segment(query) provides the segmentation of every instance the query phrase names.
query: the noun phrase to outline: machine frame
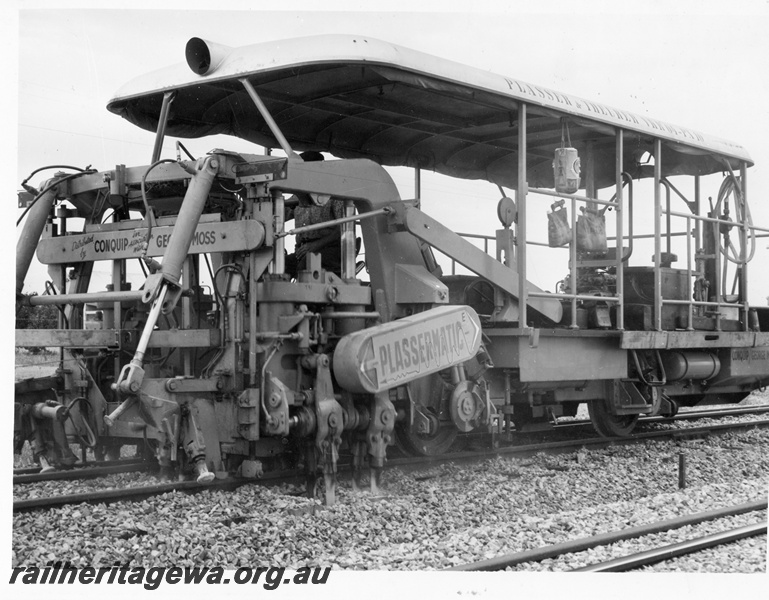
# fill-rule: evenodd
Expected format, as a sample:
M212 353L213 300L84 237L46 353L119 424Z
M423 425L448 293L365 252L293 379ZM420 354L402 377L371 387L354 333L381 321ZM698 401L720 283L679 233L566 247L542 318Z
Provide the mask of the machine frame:
M16 442L31 440L36 459L50 469L74 463L71 441L110 457L130 443L168 467L190 468L201 482L231 473L254 478L264 469L302 463L310 477L323 472L327 500L333 500L340 449L348 451L358 481L367 462L374 489L390 444L418 454L441 454L470 432L505 432L543 427L586 401L597 432L610 436L630 433L639 415L675 413L679 406L711 401L736 402L769 380L769 309L748 304L748 268L757 236L769 231L753 224L747 202L749 155L741 146L687 129L370 39L350 36L322 36L232 49L193 37L186 47L186 63L133 80L110 101L108 109L157 135L149 166L58 174L22 196L26 219L17 247L17 296L20 302L60 307L58 330L16 330L16 346L60 346L61 365L54 376L19 382L16 387ZM457 234L420 208L419 180L422 169L492 183L503 193L496 210L501 226L492 234ZM286 237L314 228L338 227L342 260L340 272L325 269L319 254L310 253L295 278L286 273ZM282 152L281 156L236 153L218 149L198 158L161 158L166 137L198 137L224 132ZM560 289L547 292L531 282L530 248L545 245L568 255ZM319 206L331 200L344 202L344 218L287 231L285 217L301 195ZM540 241L528 215L549 198L570 236L558 243ZM653 233L635 231L633 184L650 177ZM51 295L23 296L24 282L34 253L49 269ZM416 168L417 198L402 201L386 165ZM700 177L724 173L718 199L704 215ZM94 263L111 264L110 290L90 289ZM634 248L644 237L654 243L650 265L630 266ZM572 189L560 186L558 157L572 152ZM137 259L145 274L139 290L128 285L126 264ZM298 150L324 151L342 160L303 162ZM367 280L358 277L357 232L363 239ZM682 176L693 177L693 198L679 191ZM209 268L211 293L204 293L202 258ZM444 274L435 253L451 260L451 275ZM686 268L672 267L683 243ZM735 264L732 291L727 286L728 264Z

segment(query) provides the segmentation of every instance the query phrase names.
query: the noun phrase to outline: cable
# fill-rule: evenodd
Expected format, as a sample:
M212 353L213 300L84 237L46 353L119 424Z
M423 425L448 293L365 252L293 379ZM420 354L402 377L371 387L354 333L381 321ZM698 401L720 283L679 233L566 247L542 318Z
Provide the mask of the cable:
M153 212L150 208L146 194L146 177L154 168L161 164L168 163L177 163L176 159L161 159L151 164L144 173L141 180L141 191L142 199L145 209L145 214L147 222L147 235L145 248L142 254L142 258L145 256L148 249L155 217Z
M206 264L212 284L212 289L217 302L217 314L216 325L218 328L223 308L223 300L218 291L215 280L211 265L209 259L208 254L204 254Z
M181 148L187 155L190 159L190 160L195 161L197 160L180 141L177 140L176 142L177 152L178 155L178 149ZM179 159L180 161L180 157L179 155Z
M81 172L93 171L90 165L83 169L79 167L67 165L49 165L47 166L41 167L31 172L28 177L21 182L21 186L24 187L27 182L35 175L40 172L44 170L53 169L62 169L60 168L72 169Z
M42 196L59 184L84 174L95 173L95 170L90 170L66 175L57 179L44 188L41 192L39 192L26 208L16 222L17 228L27 214Z
M216 270L213 276L212 283L214 289L217 289L217 285L216 278L218 276L219 272L225 269L229 272L236 272L240 274L242 279L246 279L241 266L236 263L227 263L219 266ZM220 295L223 299L225 297Z
M85 415L81 414L82 423L86 430L86 439L81 435L77 426L70 412L75 403L84 403L87 410L82 412L90 414L90 406L86 398L82 396L80 396L73 399L65 408L68 419L71 421L76 433L82 444L89 448L94 448L97 442L96 437L87 421Z

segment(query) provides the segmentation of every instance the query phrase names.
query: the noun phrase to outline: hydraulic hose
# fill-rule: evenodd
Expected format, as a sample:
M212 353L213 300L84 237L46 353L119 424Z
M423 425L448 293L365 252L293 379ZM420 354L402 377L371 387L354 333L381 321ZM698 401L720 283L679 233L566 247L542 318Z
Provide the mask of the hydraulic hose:
M27 206L22 214L18 219L16 225L17 227L28 213L43 196L59 184L87 173L94 173L94 170L83 170L83 171L76 173L66 175L49 181L51 181L42 191L38 192L32 202Z
M144 205L147 224L147 236L144 251L141 258L145 258L150 243L151 235L155 217L153 212L149 204L146 193L146 179L151 170L161 164L168 163L176 163L179 161L172 159L162 159L156 161L149 166L143 175L141 181L141 190L142 200Z

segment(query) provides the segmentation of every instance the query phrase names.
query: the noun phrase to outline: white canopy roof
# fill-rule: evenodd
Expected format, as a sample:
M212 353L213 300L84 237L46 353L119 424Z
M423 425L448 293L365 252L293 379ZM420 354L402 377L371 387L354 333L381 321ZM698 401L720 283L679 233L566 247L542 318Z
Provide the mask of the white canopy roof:
M724 170L724 159L735 169L741 161L753 164L746 150L740 145L688 129L531 84L366 37L326 35L230 48L209 44L210 68L201 76L184 63L142 76L125 85L108 104L108 109L146 129L155 131L164 92L175 91L166 134L182 138L225 133L271 147L279 146L239 80L248 77L294 150L321 150L346 158L370 158L382 164L418 167L468 179L481 179L513 187L516 179L518 116L519 102L527 103L528 183L540 187L552 187L552 159L555 148L560 146L565 117L572 145L580 149L590 142L595 152L595 177L599 188L615 183L615 130L622 128L626 144L623 168L634 177L651 176L651 167L638 163L641 153L652 150L655 137L663 141L662 171L665 176L680 174L701 175Z

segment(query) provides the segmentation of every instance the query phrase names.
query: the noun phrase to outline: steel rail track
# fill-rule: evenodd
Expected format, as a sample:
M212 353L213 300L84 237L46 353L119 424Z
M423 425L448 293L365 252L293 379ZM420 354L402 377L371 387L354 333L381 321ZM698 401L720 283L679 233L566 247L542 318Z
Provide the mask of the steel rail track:
M396 458L388 461L388 467L398 467L406 471L449 463L461 464L508 456L525 456L544 451L564 452L587 446L594 447L604 447L630 444L640 440L669 438L674 439L703 437L715 432L769 426L769 419L740 423L717 424L680 430L669 430L641 433L621 438L594 438L513 446L470 452L460 452L431 457L418 457ZM108 503L125 500L134 501L157 495L176 491L192 493L213 489L231 490L246 484L269 485L304 479L304 473L298 470L269 472L258 479L218 479L208 484L199 484L193 481L170 482L152 485L95 491L13 501L13 512L21 512L38 509L54 508L70 504L89 503ZM349 471L349 465L339 465L340 475Z
M115 465L107 463L96 466L83 465L76 468L44 473L40 472L21 474L14 473L13 480L13 485L49 481L96 478L111 474L126 473L157 469L157 464L147 460L133 460L129 461L114 461Z
M629 436L610 438L600 437L522 445L504 447L481 451L446 454L435 457L394 459L387 464L393 466L406 466L412 464L440 464L446 462L462 462L475 459L494 458L500 456L533 454L542 451L560 450L567 451L587 446L592 447L606 447L616 445L625 445L644 440L653 439L694 439L708 436L713 433L721 433L733 430L744 430L769 426L769 419L738 423L714 424L698 427L690 427L682 429L635 433Z
M668 422L714 417L718 418L729 416L737 416L745 414L761 414L769 412L769 404L762 405L736 406L727 408L709 409L700 408L683 412L679 412L673 417L656 416L640 417L641 422L653 422L657 421Z
M715 409L703 409L684 412L680 412L673 417L655 416L641 416L638 421L639 425L647 423L669 423L708 418L720 418L753 414L764 414L769 412L769 405L753 405L755 406ZM571 421L560 421L555 424L553 429L558 430L581 426L592 426L590 419L580 419Z
M154 469L155 465L145 460L137 459L121 459L117 461L96 461L84 464L77 464L67 469L46 473L40 473L40 467L14 469L13 485L49 481L97 478L106 475L120 473L127 473ZM681 420L691 420L700 418L734 416L745 414L758 414L769 412L769 406L758 405L751 407L743 407L739 410L727 409L709 410L683 413L671 418L659 417L652 417L642 418L641 422L661 422L666 423ZM561 431L582 426L590 425L590 420L581 420L555 424L553 431ZM455 453L453 457L456 461L463 458ZM521 432L521 436L532 435L528 432ZM582 442L588 444L592 443L589 438ZM540 445L539 449L549 449Z
M120 458L122 459L97 461L91 461L83 463L76 463L65 469L68 471L76 471L80 469L93 468L107 466L112 466L118 464L124 465L137 464L143 462L144 459L136 458ZM27 467L15 468L13 471L14 476L23 475L38 474L42 471L40 466L35 466L33 467Z
M444 570L453 571L496 571L527 562L539 562L559 556L583 551L595 547L608 545L613 543L679 528L721 518L763 510L767 508L767 500L759 500L738 505L726 507L660 521L616 531L607 532L586 538L571 540L557 544L499 556L491 559L454 566Z
M71 504L90 503L108 503L127 500L132 501L138 501L154 496L173 492L196 493L208 490L219 490L230 491L247 484L255 484L264 485L284 483L303 475L298 471L276 471L265 474L258 479L239 479L233 478L217 479L207 484L200 484L195 481L176 481L144 486L136 486L124 488L114 488L74 494L16 500L13 504L13 512L24 512L32 510L55 508Z
M728 544L733 542L767 533L767 523L756 523L664 546L572 570L572 572L623 572L658 563L681 556L693 554L709 548Z

